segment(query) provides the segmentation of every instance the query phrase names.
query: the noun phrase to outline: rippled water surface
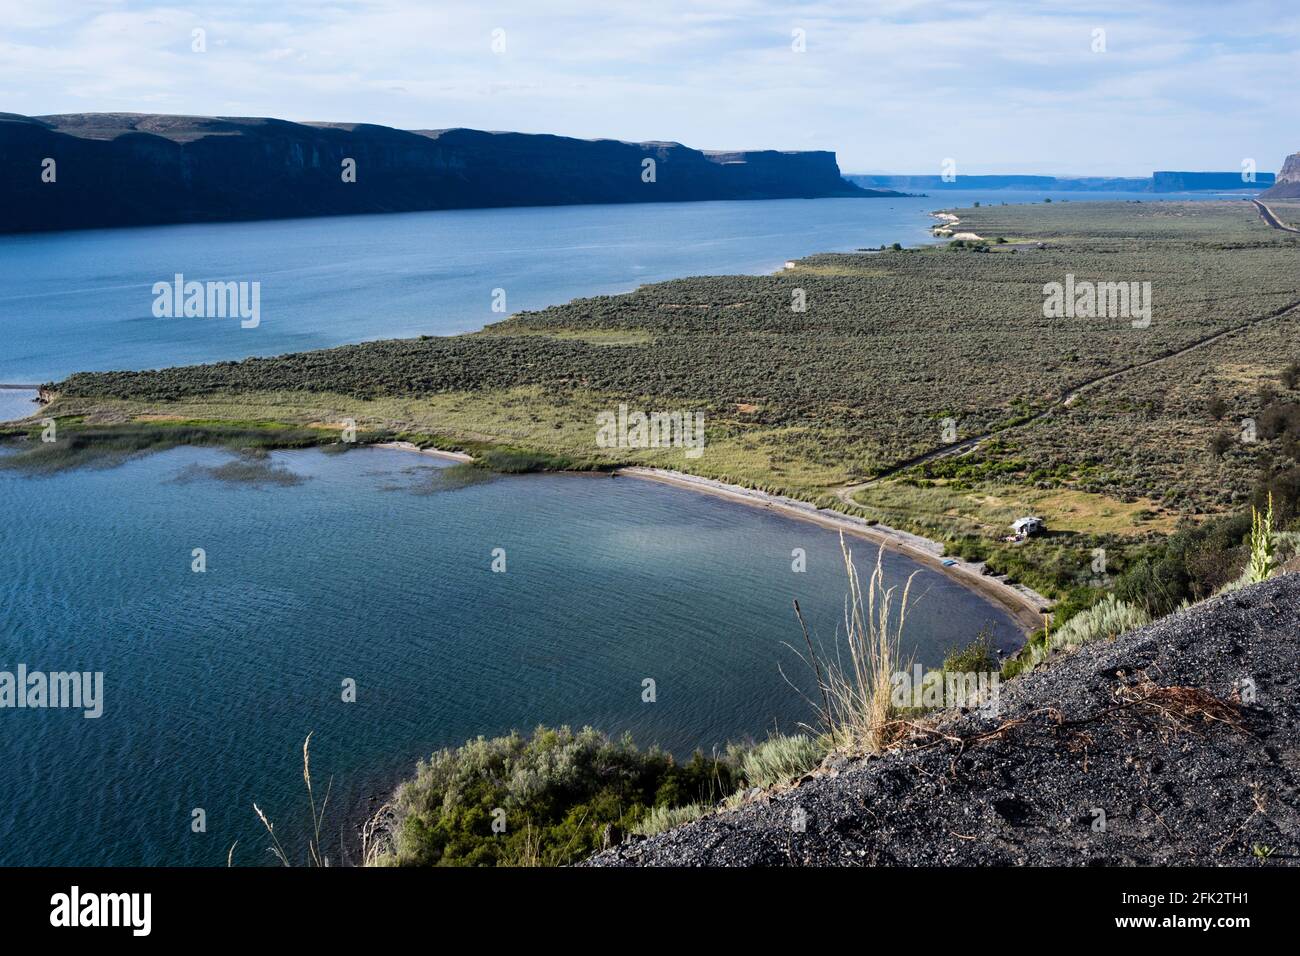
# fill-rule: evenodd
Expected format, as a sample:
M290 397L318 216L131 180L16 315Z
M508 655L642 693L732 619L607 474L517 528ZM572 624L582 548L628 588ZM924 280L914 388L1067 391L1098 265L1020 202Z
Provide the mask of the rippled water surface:
M804 522L640 479L558 475L503 477L468 484L447 480L447 466L423 455L376 449L274 453L263 481L222 481L226 452L184 448L105 468L32 478L0 468L0 669L103 671L104 715L95 721L69 710L0 710L0 863L221 864L235 839L237 863L266 862L252 801L289 826L305 819L299 762L302 737L314 730L313 767L321 780L334 776L336 807L357 807L438 746L540 724L589 724L682 754L797 726L811 714L779 669L807 688L807 672L787 643L803 647L790 602L797 597L821 641L833 642L845 589L836 534ZM1008 643L1016 633L1005 613L931 571L919 572L907 635L910 651L929 664L988 624ZM887 555L889 580L900 583L915 566ZM798 546L808 554L807 573L791 572L791 551ZM206 809L208 833L190 833L191 811ZM855 541L859 565L874 562L875 547ZM643 679L656 680L657 702L642 703ZM490 571L494 548L506 551L506 573ZM191 571L195 547L206 551L207 573ZM357 702L341 701L345 679L356 680Z

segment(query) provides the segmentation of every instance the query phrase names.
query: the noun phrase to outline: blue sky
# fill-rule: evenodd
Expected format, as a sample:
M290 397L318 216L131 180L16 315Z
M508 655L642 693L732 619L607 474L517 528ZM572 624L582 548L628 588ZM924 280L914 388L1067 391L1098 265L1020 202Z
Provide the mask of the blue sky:
M1300 147L1300 4L1292 2L1054 2L955 0L780 4L757 0L454 2L403 0L186 3L0 0L0 109L22 113L118 111L271 116L300 120L366 121L408 128L472 127L639 140L674 140L703 148L834 149L844 170L937 173L950 156L961 173L1005 172L1145 175L1155 168L1236 170L1247 157L1269 172ZM206 53L192 50L195 29L206 30ZM795 51L795 30L803 30L804 52Z

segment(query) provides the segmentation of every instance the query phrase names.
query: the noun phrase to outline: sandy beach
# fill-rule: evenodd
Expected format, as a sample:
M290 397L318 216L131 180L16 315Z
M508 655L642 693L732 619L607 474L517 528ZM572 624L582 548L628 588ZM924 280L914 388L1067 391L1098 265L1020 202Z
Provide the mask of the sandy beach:
M936 225L931 228L934 236L954 239L983 241L983 237L973 232L954 232L954 227L962 220L954 214L934 212L930 214L933 218L941 220L945 225Z
M473 462L473 457L465 453L443 451L429 448L422 448L410 442L398 441L394 442L375 443L372 447L418 453L442 459L464 463Z

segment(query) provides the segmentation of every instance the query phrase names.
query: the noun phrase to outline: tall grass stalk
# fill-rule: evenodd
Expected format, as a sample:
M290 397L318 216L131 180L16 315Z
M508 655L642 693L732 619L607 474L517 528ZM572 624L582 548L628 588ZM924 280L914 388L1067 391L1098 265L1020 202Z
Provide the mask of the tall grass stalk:
M834 659L821 660L809 641L809 655L795 651L813 669L822 701L822 720L833 751L880 753L891 741L890 726L896 712L891 698L892 676L901 664L900 649L913 575L909 577L899 596L897 586L887 588L884 583L883 546L878 550L876 564L864 588L849 549L841 533L840 542L849 588L845 603L843 644L837 643Z
M329 867L329 859L324 854L321 847L321 828L332 786L332 777L318 810L315 800L310 770L309 747L312 731L304 739L303 752L303 776L309 799L311 818L312 834L308 841L308 862L311 867ZM282 865L288 867L292 865L287 852L278 837L272 823L255 802L253 808L272 840L272 846L268 850L279 860Z

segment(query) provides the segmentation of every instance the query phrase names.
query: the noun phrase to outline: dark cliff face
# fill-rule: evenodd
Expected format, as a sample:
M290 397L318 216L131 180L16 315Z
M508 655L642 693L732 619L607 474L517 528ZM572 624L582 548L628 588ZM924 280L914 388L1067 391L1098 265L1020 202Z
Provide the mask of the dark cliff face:
M1300 197L1300 152L1287 156L1281 171L1277 175L1276 184L1270 189L1263 193L1261 198L1295 198Z
M292 123L273 119L190 117L129 114L80 114L40 117L0 114L0 162L7 174L0 182L0 232L503 206L885 195L843 181L832 152L772 152L707 153L674 143L637 143L470 130L406 131L366 124ZM655 160L655 182L643 181L643 160ZM343 160L355 160L355 182L344 182ZM41 180L46 159L55 160L53 183Z

